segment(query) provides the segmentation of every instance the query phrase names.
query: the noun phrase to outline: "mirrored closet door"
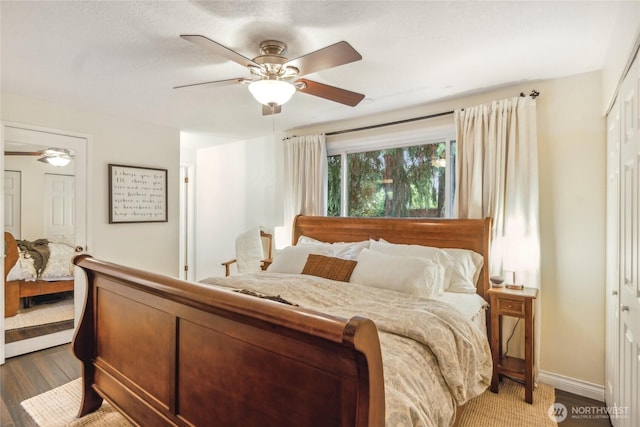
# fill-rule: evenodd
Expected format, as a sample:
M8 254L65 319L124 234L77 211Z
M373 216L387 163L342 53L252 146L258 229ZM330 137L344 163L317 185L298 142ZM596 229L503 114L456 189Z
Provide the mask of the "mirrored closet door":
M83 167L78 168L78 152L84 161L86 139L14 126L4 126L4 224L5 251L4 274L4 340L5 358L70 341L73 335L78 301L83 297L76 294L77 281L71 259L77 252L83 249L85 213L84 200L78 205L78 183L87 180L77 174L85 172ZM79 224L82 230L79 237L77 231Z

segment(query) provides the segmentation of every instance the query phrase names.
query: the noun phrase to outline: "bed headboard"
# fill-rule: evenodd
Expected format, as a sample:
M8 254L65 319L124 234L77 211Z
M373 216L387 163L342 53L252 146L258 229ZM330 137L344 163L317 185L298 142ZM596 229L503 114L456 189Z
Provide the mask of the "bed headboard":
M445 248L456 248L471 249L484 257L484 265L479 277L477 287L478 294L488 301L488 290L490 286L488 269L489 261L489 247L492 223L491 218L479 219L441 219L419 218L364 218L307 216L299 215L294 219L292 241L294 245L302 235L326 242L349 242L373 239L383 239L392 243L413 244Z

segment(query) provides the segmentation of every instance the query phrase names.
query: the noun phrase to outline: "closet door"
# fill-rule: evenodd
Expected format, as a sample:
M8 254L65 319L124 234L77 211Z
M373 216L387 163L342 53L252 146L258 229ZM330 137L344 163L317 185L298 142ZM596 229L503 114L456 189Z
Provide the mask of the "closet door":
M17 171L12 171L4 170L4 231L10 232L16 239L21 239L21 172Z
M619 323L619 318L620 248L619 244L620 188L620 120L619 105L617 101L607 118L608 131L607 136L607 212L606 235L606 320L605 325L606 339L605 370L605 400L608 406L619 406ZM613 425L617 427L617 419L612 421Z
M635 61L621 86L619 97L621 112L621 141L620 154L621 158L620 219L620 304L619 308L620 394L620 405L626 413L620 416L616 426L629 427L640 425L640 396L639 392L640 374L640 283L638 279L639 267L638 263L640 234L640 175L639 171L640 155L640 102L638 91L640 82L639 63Z
M45 232L44 237L59 241L75 243L75 220L74 216L75 206L75 176L71 175L65 175L45 173L44 200L44 206L45 210L44 215L45 220L44 227Z

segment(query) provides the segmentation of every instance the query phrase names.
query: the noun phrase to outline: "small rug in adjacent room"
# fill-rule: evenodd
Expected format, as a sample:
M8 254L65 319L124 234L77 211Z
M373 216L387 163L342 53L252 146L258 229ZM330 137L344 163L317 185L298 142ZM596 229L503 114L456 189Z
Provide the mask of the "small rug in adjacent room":
M79 378L68 383L36 396L22 402L21 405L40 427L76 427L103 426L126 427L133 426L124 417L105 401L99 410L80 418L76 418L80 405L82 394L82 380Z
M34 305L28 309L24 309L14 316L5 318L5 330L10 330L35 326L45 324L66 321L74 318L74 299L72 295L70 297L62 299L53 303L41 304Z
M534 426L539 427L546 426L553 427L559 425L549 417L549 408L555 403L555 391L553 387L545 384L539 384L535 387L533 397L533 405L524 401L524 388L522 384L504 377L499 386L499 393L493 393L488 389L481 395L468 402L457 427L523 427Z

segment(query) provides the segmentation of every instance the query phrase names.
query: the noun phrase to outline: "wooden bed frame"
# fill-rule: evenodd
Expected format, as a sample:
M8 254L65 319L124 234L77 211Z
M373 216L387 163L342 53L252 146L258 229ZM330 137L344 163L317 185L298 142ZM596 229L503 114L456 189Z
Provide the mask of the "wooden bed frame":
M83 395L79 417L96 410L105 398L134 424L188 426L219 425L268 426L383 426L385 422L383 366L377 329L372 321L357 317L342 319L308 310L96 260L87 255L78 255L73 262L87 274L87 294L82 318L74 338L73 350L83 366ZM302 235L328 241L357 241L372 237L400 243L416 243L472 249L488 258L490 220L374 219L305 217L298 216L294 225L294 242ZM479 294L486 296L489 275L483 271L478 288Z
M74 290L74 279L67 280L49 281L40 280L34 281L19 280L11 281L7 281L7 275L17 262L19 258L19 251L16 240L10 232L4 232L5 250L4 273L5 311L5 317L11 317L16 315L20 308L20 302L21 298L64 292Z

